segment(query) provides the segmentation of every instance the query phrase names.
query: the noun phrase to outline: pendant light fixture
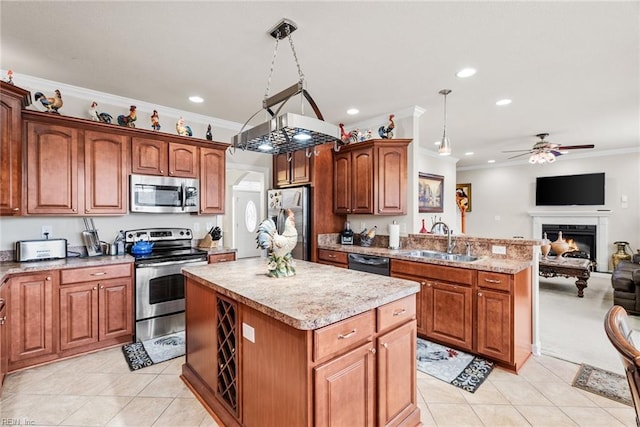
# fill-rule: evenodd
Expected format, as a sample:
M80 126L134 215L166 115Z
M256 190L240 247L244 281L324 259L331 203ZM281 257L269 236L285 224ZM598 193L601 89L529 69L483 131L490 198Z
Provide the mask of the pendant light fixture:
M446 105L446 99L447 95L451 93L451 89L443 89L438 92L444 96L444 119L443 134L441 142L440 142L438 151L440 155L445 156L451 154L451 147L449 139L446 133L446 122L447 114Z
M273 154L289 153L297 150L306 149L309 156L309 148L329 142L336 143L340 141L340 131L338 127L324 121L322 114L307 90L305 81L290 34L298 28L293 21L284 18L267 32L275 39L275 45L271 67L262 107L247 120L239 133L233 137L233 149L239 148L245 150ZM274 95L269 96L270 85L278 50L279 39L288 39L298 71L299 81L295 84ZM299 114L289 112L280 114L281 110L288 100L299 94L303 95L312 108L317 118L304 116L304 110ZM245 130L250 121L261 111L265 111L267 121ZM275 112L271 107L276 107Z

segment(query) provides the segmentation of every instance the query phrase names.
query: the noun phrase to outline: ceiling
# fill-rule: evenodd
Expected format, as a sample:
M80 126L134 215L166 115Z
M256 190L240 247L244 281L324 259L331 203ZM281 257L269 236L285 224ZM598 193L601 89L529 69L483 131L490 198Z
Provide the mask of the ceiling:
M528 149L536 142L535 134L547 132L549 141L567 145L595 144L595 150L573 150L567 157L640 146L640 2L482 2L363 2L296 1L292 2L245 1L229 2L23 2L1 1L1 68L20 73L242 123L261 108L276 41L266 32L285 16L299 25L292 37L308 89L328 122L353 123L418 106L426 110L420 118L420 144L428 150L437 150L433 142L442 137L443 97L438 92L445 87L453 91L447 98L447 130L459 168L485 164L491 158L499 165L511 161L503 150ZM298 81L297 69L287 39L281 41L269 94L280 91ZM463 67L474 67L479 71L471 78L459 79L454 74ZM512 98L513 104L499 108L494 103L501 98ZM196 93L206 101L195 105L186 99ZM360 109L359 116L345 114L349 106Z

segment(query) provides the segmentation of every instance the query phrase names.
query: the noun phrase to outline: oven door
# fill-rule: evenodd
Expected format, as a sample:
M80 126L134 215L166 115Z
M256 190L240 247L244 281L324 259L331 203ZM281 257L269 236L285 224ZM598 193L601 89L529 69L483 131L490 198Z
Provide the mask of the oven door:
M183 261L173 261L136 266L136 321L184 311L185 307L184 290L184 277L180 270L185 266L206 265L208 261L196 260L185 260Z

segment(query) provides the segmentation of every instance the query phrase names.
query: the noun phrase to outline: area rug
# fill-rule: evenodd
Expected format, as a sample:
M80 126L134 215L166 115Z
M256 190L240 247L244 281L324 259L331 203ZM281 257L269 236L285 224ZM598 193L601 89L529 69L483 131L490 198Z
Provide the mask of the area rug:
M573 386L581 389L610 399L633 407L627 379L622 375L598 368L585 364L581 364L575 377L572 384Z
M179 357L185 354L185 334L182 330L181 332L176 333L140 342L124 345L122 349L126 361L131 371L136 370L172 359Z
M469 392L474 393L490 374L493 369L493 363L475 356L419 338L417 340L417 369L436 378L460 388Z

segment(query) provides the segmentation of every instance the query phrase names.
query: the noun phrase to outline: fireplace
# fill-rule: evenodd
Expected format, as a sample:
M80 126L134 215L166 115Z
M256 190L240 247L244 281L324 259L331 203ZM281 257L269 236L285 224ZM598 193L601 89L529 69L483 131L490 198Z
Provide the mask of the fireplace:
M565 225L569 224L577 226L595 226L595 236L592 246L590 258L597 261L596 271L601 272L607 272L609 265L608 261L610 256L609 249L608 221L611 214L611 210L584 210L572 209L574 210L530 211L529 214L533 219L532 228L532 238L541 239L543 235L542 229L543 225ZM557 239L557 231L555 235L546 234L551 241ZM568 237L564 230L563 232L564 237Z
M566 256L589 259L596 262L597 225L563 224L542 224L542 234L546 233L548 238L551 242L556 241L561 230L563 239L571 244L572 248ZM551 251L550 255L558 255Z

